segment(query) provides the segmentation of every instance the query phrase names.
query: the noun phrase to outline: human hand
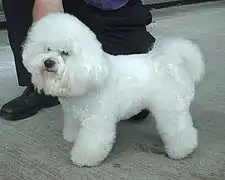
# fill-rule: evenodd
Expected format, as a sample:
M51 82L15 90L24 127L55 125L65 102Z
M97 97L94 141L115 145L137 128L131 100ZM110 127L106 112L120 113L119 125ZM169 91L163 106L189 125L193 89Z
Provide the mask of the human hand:
M44 16L50 13L58 12L62 12L64 11L63 7L62 0L35 0L34 6L33 9L33 14L32 12L33 18L33 22L36 22L37 21Z

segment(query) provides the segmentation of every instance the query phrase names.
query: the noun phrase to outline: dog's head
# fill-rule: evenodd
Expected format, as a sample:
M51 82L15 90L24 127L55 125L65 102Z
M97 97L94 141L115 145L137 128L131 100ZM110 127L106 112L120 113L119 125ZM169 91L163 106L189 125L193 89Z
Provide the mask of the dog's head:
M108 72L105 58L105 54L102 49L101 44L97 39L94 33L86 26L74 16L63 13L52 13L33 24L29 31L28 35L23 47L23 53L22 53L24 65L31 74L32 76L32 82L38 90L42 90L47 94L55 96L77 96L85 94L89 89L94 88L102 84Z

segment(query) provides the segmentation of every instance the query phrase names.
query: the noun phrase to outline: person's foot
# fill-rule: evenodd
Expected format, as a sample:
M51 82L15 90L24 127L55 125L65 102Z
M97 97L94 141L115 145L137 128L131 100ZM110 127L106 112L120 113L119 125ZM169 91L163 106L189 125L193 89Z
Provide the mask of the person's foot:
M32 116L36 114L41 109L55 106L59 104L58 98L50 96L47 96L42 93L42 94L37 93L34 89L33 86L28 86L25 90L22 95L10 101L4 105L2 107L0 111L0 117L6 120L14 121L24 119ZM144 119L149 115L149 111L148 110L144 110L139 113L129 118L129 120L140 120Z
M0 117L1 117L6 120L9 120L14 121L24 119L32 116L36 114L41 109L55 106L59 104L58 98L44 95L43 93L39 93L36 91L35 91L33 86L31 85L26 88L22 95L14 99L2 106L2 107L0 111Z
M146 118L147 118L150 113L150 111L146 109L143 110L139 113L129 118L128 120L142 120Z

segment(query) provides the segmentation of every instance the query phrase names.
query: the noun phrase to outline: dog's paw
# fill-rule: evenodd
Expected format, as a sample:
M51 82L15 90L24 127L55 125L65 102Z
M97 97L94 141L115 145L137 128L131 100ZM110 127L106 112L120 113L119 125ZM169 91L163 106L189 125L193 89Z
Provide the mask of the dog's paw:
M72 151L71 152L71 159L74 165L75 165L79 167L90 167L97 166L106 158L102 156L102 155L95 151L88 150L86 149L73 147Z
M193 152L196 148L198 144L198 139L197 130L193 127L191 127L191 128L181 134L177 137L172 140L173 142L166 147L166 151L169 157L173 159L177 159L177 160L185 158L187 156Z

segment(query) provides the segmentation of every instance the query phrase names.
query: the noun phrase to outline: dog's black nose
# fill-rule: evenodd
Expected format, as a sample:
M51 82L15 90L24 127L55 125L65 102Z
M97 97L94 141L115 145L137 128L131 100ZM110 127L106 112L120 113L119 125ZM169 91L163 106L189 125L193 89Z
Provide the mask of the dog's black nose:
M44 62L44 66L48 69L53 67L55 65L55 61L54 61L50 59L46 59Z

